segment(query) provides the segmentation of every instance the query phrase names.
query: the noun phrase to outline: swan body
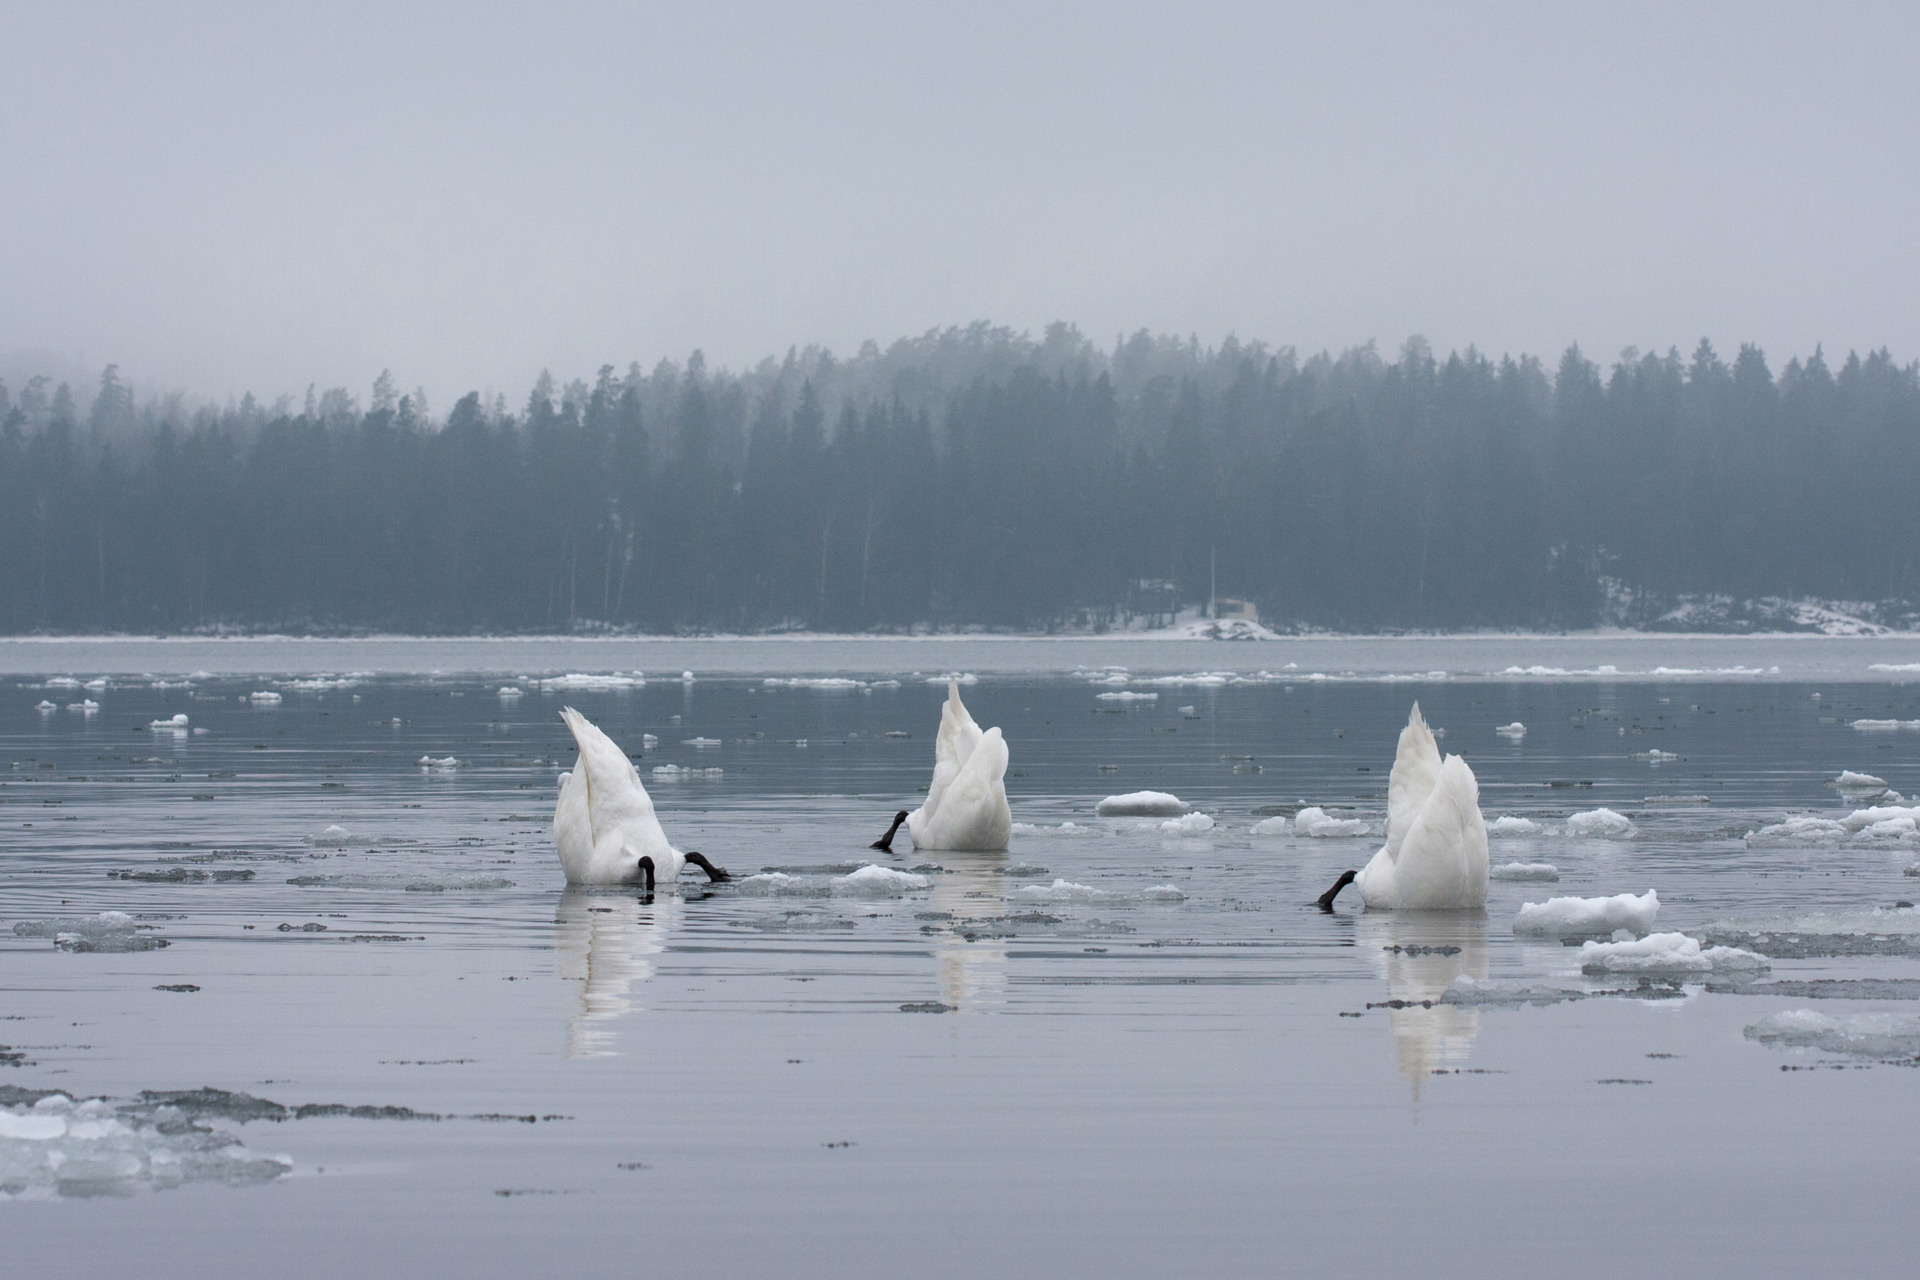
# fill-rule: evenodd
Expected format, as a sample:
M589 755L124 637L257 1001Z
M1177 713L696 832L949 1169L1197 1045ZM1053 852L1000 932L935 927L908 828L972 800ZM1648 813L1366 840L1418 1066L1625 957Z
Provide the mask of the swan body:
M1416 702L1400 735L1389 787L1389 811L1386 843L1360 871L1355 881L1368 908L1394 910L1479 908L1485 905L1489 876L1488 838L1478 801L1477 781L1468 765L1457 755L1442 756Z
M671 845L660 826L650 797L625 752L578 711L568 706L560 712L580 751L575 768L563 776L554 819L555 842L569 885L672 884L688 861L707 870L711 880L728 878L697 853L683 853Z
M957 682L950 681L937 738L935 769L925 803L907 815L906 823L916 850L1005 851L1011 832L1011 815L1003 780L1010 756L999 727L982 731L961 702Z

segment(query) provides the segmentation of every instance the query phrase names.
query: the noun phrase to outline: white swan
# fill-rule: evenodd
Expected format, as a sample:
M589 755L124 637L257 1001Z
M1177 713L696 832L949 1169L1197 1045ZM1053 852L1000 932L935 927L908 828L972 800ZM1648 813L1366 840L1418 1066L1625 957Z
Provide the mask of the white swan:
M688 862L705 870L711 882L731 878L697 852L682 853L668 842L655 814L653 804L628 756L605 734L572 707L560 711L578 746L579 758L573 771L563 775L554 820L555 841L569 884L639 884L651 892L657 881L671 886Z
M1478 805L1477 782L1470 768L1457 754L1443 758L1416 702L1400 735L1389 787L1389 811L1386 843L1358 874L1348 870L1317 904L1327 911L1344 885L1356 880L1367 908L1396 910L1477 908L1485 905L1489 878L1488 835Z
M961 702L957 682L951 680L936 743L936 764L926 801L916 811L897 813L887 833L871 847L891 851L891 841L901 825L906 824L916 849L988 852L1007 850L1011 832L1011 815L1003 781L1010 755L999 727L982 731Z

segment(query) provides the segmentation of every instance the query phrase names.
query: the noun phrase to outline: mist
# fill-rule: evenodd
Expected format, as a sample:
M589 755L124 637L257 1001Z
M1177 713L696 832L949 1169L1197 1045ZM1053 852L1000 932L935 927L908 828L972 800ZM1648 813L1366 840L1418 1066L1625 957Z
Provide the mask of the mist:
M443 408L471 389L520 397L544 368L563 378L700 351L716 367L746 367L811 343L840 353L981 318L1033 335L1063 316L1104 347L1139 330L1334 352L1423 334L1437 351L1689 350L1702 333L1775 352L1920 351L1912 305L1920 264L1903 247L1917 210L1916 85L1905 63L1920 21L1908 7L1382 5L1305 10L1217 5L661 5L340 5L298 14L217 3L26 8L11 14L0 134L10 169L0 220L0 364L15 390L34 373L73 383L113 362L142 397L175 390L215 404L371 384L382 370Z

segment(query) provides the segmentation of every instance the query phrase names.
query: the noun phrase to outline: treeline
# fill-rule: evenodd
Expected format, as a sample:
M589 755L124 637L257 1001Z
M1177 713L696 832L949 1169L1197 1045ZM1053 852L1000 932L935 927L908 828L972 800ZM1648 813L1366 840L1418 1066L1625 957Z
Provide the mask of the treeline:
M1830 368L1820 351L1775 373L1753 346L1724 362L1704 339L1690 358L1629 352L1604 371L1571 348L1551 372L1534 358L1490 360L1471 349L1438 359L1416 338L1389 362L1368 346L1335 357L1135 335L1104 352L1059 324L1038 341L986 325L940 332L840 360L815 348L739 372L668 363L561 385L544 375L521 407L469 393L438 419L383 374L365 408L346 390L188 411L177 397L139 404L111 367L83 411L69 387L0 387L0 631L178 630L216 626L427 631L870 629L1116 625L1210 591L1254 599L1270 622L1343 628L1572 627L1652 619L1681 592L1912 600L1920 538L1920 370L1879 352Z

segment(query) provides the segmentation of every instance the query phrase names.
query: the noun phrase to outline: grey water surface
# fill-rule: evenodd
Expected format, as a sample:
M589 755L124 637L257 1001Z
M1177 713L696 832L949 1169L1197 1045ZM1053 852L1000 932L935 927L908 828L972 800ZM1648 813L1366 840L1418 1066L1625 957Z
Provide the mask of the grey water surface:
M1914 731L1855 729L1853 720L1920 720L1903 649L1805 645L1820 680L1714 648L1696 675L1501 678L1500 668L1419 679L1420 652L1375 679L1326 679L1223 659L1193 665L1272 674L1163 684L1048 661L1025 673L943 652L923 666L891 649L873 667L790 644L752 674L543 685L541 678L616 664L503 648L494 674L405 674L399 657L247 675L126 675L88 649L0 680L0 1126L0 1246L17 1274L603 1274L617 1268L699 1275L1614 1275L1625 1265L1720 1275L1906 1274L1916 1145L1920 930L1913 836L1748 843L1746 834L1796 814L1837 818L1870 801L1830 785L1847 768L1920 793ZM1477 772L1485 815L1529 818L1538 832L1493 840L1493 862L1552 863L1558 882L1495 882L1485 913L1365 913L1352 893L1326 916L1310 900L1377 847L1395 738L1413 699ZM670 836L737 877L655 895L565 890L550 839L556 776L573 755L556 710L576 704L633 753ZM947 664L984 672L962 691L977 720L1006 730L1016 834L1005 856L865 848L926 786ZM1573 947L1511 929L1522 902L1652 890L1658 924L1774 955L1769 973L1650 980L1582 974ZM1146 788L1177 792L1214 825L1094 818L1102 795ZM1366 838L1252 833L1307 804L1371 824ZM923 877L925 886L859 895L838 879L869 860ZM1634 824L1622 839L1566 837L1568 816L1605 806ZM97 1101L56 1139L33 1136L68 1112L48 1092ZM767 678L851 672L839 686L767 684ZM1463 1002L1460 976L1496 984Z

